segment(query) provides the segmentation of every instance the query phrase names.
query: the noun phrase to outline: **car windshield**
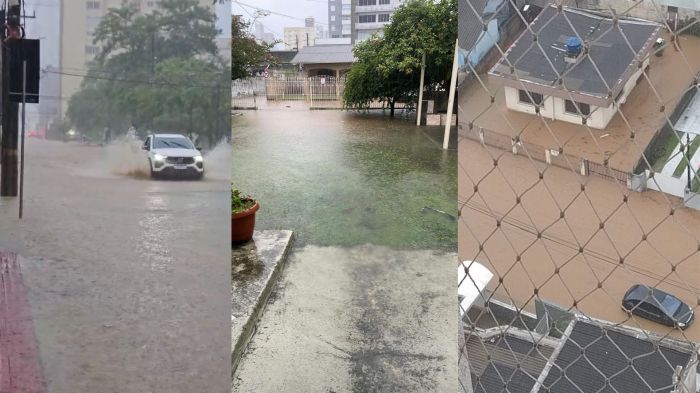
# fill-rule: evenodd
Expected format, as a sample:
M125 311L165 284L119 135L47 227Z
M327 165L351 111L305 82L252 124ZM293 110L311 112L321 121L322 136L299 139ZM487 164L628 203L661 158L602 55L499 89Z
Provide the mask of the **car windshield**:
M681 302L676 298L672 296L668 295L666 295L661 302L661 304L664 310L668 315L673 316L681 306Z
M158 149L161 148L173 148L190 149L194 149L194 147L188 139L184 137L156 137L154 140L154 148Z

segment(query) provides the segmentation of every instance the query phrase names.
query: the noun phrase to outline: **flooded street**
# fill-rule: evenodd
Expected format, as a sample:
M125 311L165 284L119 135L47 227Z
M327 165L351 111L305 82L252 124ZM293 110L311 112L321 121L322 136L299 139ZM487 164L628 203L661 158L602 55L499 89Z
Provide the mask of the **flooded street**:
M258 199L261 205L257 218L260 229L293 229L300 244L335 245L346 246L369 243L399 248L456 250L457 153L453 150L441 150L443 127L416 127L414 120L392 119L379 113L364 115L333 110L310 111L306 109L281 107L262 111L248 111L233 119L234 129L233 186Z
M317 392L402 392L455 391L457 387L457 356L453 343L458 329L454 321L454 267L456 263L456 235L457 152L441 150L442 127L416 127L411 120L389 118L379 114L363 115L339 111L311 111L294 105L268 108L234 117L234 158L233 185L260 202L257 229L293 229L297 241L279 283L234 376L234 392L312 391Z
M654 191L632 192L619 184L595 177L581 177L567 170L531 162L528 158L493 148L486 149L476 142L464 140L460 142L461 165L464 169L460 174L460 200L465 202L460 221L459 254L462 260L475 260L489 268L495 275L488 288L494 292L495 299L522 307L531 312L535 311L534 291L541 298L577 313L658 333L666 336L694 342L700 339L700 325L696 322L683 331L662 325L637 316L629 316L621 309L620 304L627 290L634 284L644 284L664 290L692 306L696 306L700 271L697 230L700 225L700 213L682 206L682 200ZM493 157L498 157L499 172L493 172ZM477 183L478 193L473 192Z
M16 251L21 257L20 262L29 297L42 368L48 391L58 393L91 392L223 392L230 387L230 351L220 343L228 341L230 277L229 252L229 186L230 146L221 146L204 156L208 171L205 181L150 181L141 169L140 152L123 145L101 147L49 141L28 140L27 147L24 218L17 220L17 199L0 199L0 250Z

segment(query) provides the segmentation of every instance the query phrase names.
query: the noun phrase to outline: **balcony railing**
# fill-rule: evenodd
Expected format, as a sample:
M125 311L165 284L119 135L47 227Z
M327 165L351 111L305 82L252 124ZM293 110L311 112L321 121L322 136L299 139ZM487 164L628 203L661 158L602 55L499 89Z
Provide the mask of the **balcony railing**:
M385 5L377 5L359 6L361 5L356 6L356 13L373 12L392 12L395 10L396 6L391 4L387 4Z
M382 29L390 22L376 22L372 23L356 23L355 25L355 29L358 30L377 30Z

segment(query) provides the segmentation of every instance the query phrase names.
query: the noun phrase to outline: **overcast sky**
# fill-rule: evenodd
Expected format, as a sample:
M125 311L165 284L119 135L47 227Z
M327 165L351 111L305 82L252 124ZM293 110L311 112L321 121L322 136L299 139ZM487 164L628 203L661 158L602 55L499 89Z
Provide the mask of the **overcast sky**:
M280 40L283 36L283 27L299 27L304 26L304 19L311 16L315 18L315 23L324 25L324 30L328 31L328 0L233 0L232 5L232 12L236 15L243 15L243 18L250 21L255 13L256 8L267 10L274 13L258 19L264 26L266 32L272 32ZM282 14L287 16L277 15Z

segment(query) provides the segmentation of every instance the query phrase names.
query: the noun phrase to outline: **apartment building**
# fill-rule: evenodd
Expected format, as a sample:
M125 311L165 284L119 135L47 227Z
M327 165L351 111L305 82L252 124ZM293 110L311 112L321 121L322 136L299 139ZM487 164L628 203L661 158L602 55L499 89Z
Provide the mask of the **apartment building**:
M381 33L383 27L389 23L391 16L405 0L329 0L329 36L332 38L350 38L353 44L365 40L375 33Z
M352 38L352 32L351 24L352 20L352 6L353 0L328 0L328 12L329 18L328 22L329 30L329 38Z
M374 33L381 33L385 25L389 23L391 16L404 0L353 0L353 16L352 31L353 43L362 41L367 39Z

